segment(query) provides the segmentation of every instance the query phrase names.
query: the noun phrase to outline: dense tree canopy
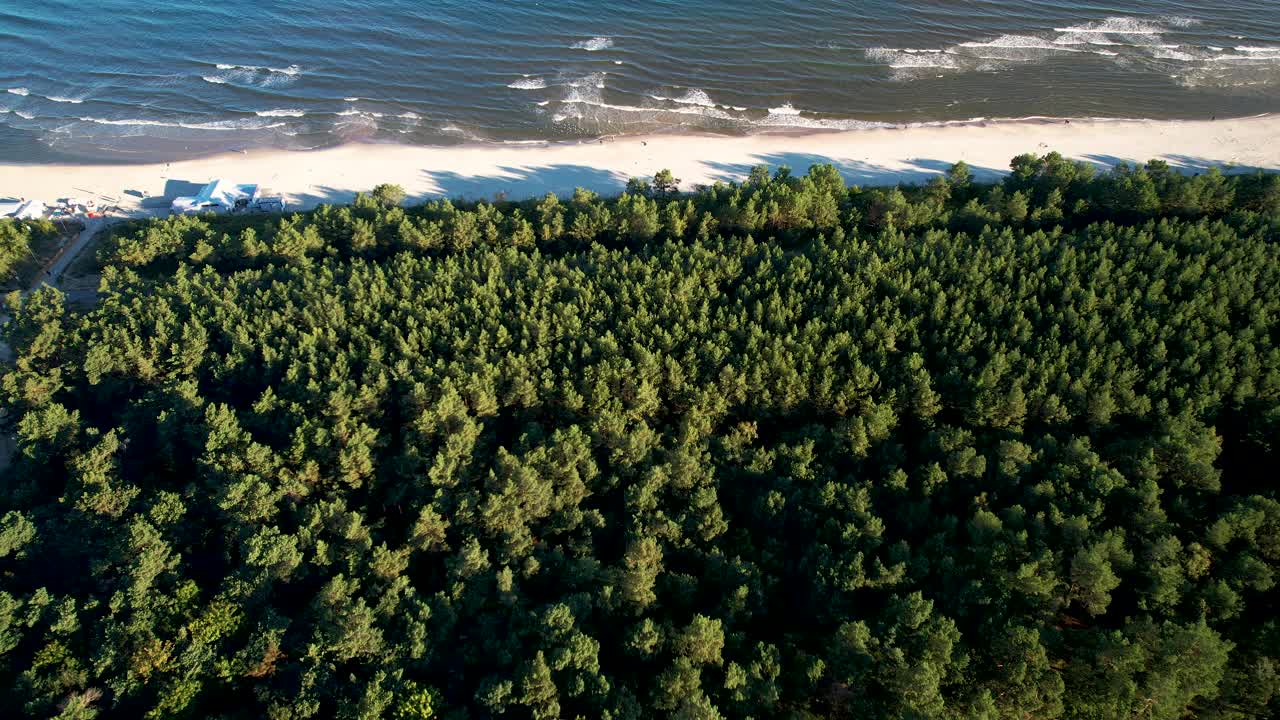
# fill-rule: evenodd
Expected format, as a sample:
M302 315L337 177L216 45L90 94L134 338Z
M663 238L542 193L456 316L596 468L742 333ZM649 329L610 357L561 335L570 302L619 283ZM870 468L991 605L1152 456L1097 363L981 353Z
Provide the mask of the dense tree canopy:
M86 314L71 313L53 289L13 298L8 337L18 355L2 385L19 452L0 489L0 691L7 706L33 717L90 718L1050 718L1249 718L1270 716L1280 702L1280 505L1275 482L1280 424L1280 180L1274 175L1182 177L1159 162L1101 173L1054 155L1018 158L1002 184L976 185L963 165L924 187L848 189L834 167L754 172L749 180L682 193L668 172L607 202L586 191L524 203L400 207L404 194L388 185L348 206L274 218L175 218L123 226L102 250L104 299Z
M6 218L0 218L0 284L7 284L14 281L21 265L32 258L33 254L40 243L52 241L58 235L58 230L53 223L47 220L17 220Z

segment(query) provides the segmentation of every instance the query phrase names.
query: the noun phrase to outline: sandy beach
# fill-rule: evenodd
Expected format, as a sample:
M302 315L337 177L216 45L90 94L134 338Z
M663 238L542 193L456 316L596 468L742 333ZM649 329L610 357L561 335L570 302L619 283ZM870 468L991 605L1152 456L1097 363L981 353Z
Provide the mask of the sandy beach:
M441 197L472 199L522 199L551 192L564 195L581 186L602 193L618 192L631 176L648 176L665 167L682 180L682 188L744 178L754 165L788 166L801 173L814 163L834 163L849 182L864 185L923 182L961 159L972 166L978 178L997 178L1016 154L1056 152L1103 167L1158 158L1188 173L1219 165L1229 170L1280 169L1280 114L1212 121L1162 121L1034 120L804 134L762 134L739 137L687 135L631 137L586 143L550 143L437 147L358 144L307 152L268 151L226 154L166 164L132 165L0 165L0 197L21 197L51 202L63 198L93 198L129 213L165 212L172 197L192 193L199 185L216 178L256 183L286 198L293 209L348 202L355 193L385 182L402 185L413 200Z

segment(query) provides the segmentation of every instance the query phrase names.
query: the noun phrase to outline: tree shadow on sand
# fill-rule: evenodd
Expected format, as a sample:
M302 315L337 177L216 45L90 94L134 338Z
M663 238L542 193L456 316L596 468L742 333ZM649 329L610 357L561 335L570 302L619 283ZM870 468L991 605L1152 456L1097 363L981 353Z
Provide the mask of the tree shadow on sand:
M605 195L615 195L623 190L631 176L623 172L578 164L554 164L550 165L504 165L489 173L470 175L448 170L422 169L425 191L407 197L409 204L418 204L434 199L446 198L463 201L521 201L551 193L566 199L579 187ZM782 153L753 154L744 162L702 161L710 181L740 182L748 177L753 167L764 164L772 171L782 166L790 167L795 175L803 174L813 165L832 164L848 183L866 187L924 183L947 172L953 162L927 158L914 158L889 166L810 153ZM291 204L307 207L323 204L338 205L353 202L356 189L317 185L307 192L292 194ZM1175 170L1190 174L1204 172L1210 167L1222 167L1224 172L1248 172L1258 169L1186 156L1170 156L1166 159ZM996 182L1010 172L1008 168L969 166L976 181ZM1109 169L1126 159L1104 155L1090 155L1080 159L1102 169ZM189 186L177 185L183 181L171 181L174 187L166 186L165 197L194 192ZM648 178L664 168L655 166L642 173ZM695 182L688 181L681 188L687 191L696 190ZM360 188L366 192L373 188Z
M466 175L451 171L425 170L424 174L434 189L415 199L423 200L434 197L441 197L474 201L503 199L520 200L552 193L567 198L579 187L603 194L616 194L624 188L629 177L622 173L584 165L550 165L546 166L500 166L497 173L482 175Z
M581 165L552 165L547 166L502 166L496 174L466 175L450 171L425 170L424 174L434 190L410 199L419 201L442 197L474 201L502 199L519 200L551 193L567 198L579 187L608 195L623 191L630 174ZM943 174L951 167L952 163L918 158L905 167L889 167L851 161L843 161L817 154L797 153L773 153L753 156L752 161L736 163L703 162L712 181L739 182L748 177L753 167L764 164L774 170L781 166L790 166L798 175L806 172L811 165L833 164L848 182L865 185L890 185L900 183L919 183ZM1008 171L991 168L972 167L975 178L983 181L997 179ZM648 177L664 168L654 167L646 170L644 176ZM693 183L685 183L684 190L694 190Z
M795 175L804 174L811 166L828 164L834 166L847 183L863 186L887 186L901 184L921 184L945 173L954 163L935 159L917 158L903 161L901 165L893 167L860 161L835 158L819 154L807 153L770 153L753 156L753 162L743 163L724 163L709 161L702 164L711 169L714 180L739 181L746 177L755 165L766 165L773 171L782 166L789 167ZM969 166L975 180L986 182L996 180L1009 172L1005 169Z
M1260 170L1273 171L1278 168L1238 164L1227 161L1195 157L1187 155L1170 155L1162 157L1174 171L1190 175L1202 174L1212 168L1217 168L1225 174L1243 174L1256 172ZM1134 165L1135 160L1102 154L1089 154L1079 158L1103 170L1109 170L1120 164ZM1140 166L1147 161L1136 162Z

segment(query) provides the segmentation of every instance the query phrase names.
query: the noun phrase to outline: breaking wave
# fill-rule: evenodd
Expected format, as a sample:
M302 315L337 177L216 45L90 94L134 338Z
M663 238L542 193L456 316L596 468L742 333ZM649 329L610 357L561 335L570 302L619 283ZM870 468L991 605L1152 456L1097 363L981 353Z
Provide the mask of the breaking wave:
M1035 36L1019 35L1005 35L987 42L969 42L961 43L956 47L963 48L1001 50L1037 50L1055 52L1082 52L1078 50L1064 46L1051 40Z
M29 95L29 90L24 87L17 87L13 88L9 88L7 91L8 93L25 97Z
M662 102L670 102L685 105L691 105L703 107L716 107L717 105L705 91L695 88L691 88L681 95L677 97L671 97L664 95L653 94L649 96L653 99Z
M262 117L302 117L306 115L305 110L291 109L273 109L275 110L255 111L255 115Z
M704 107L713 107L717 105L704 90L696 89L691 89L680 97L674 99L672 101L680 104L701 106Z
M200 76L205 82L222 85L227 84L263 88L279 87L293 82L303 73L298 65L291 65L285 68L275 68L263 66L228 64L221 63L215 65L220 74Z
M869 48L865 52L868 59L882 63L895 70L902 69L922 68L939 69L957 69L959 60L953 51L938 49L925 49Z
M1111 17L1100 21L1062 28L1055 28L1055 32L1066 33L1087 33L1133 35L1159 35L1165 33L1171 28L1184 28L1196 24L1196 20L1189 18L1165 18L1160 21L1154 21L1140 18L1128 17Z
M642 132L671 126L735 130L796 128L826 130L846 130L885 127L883 123L846 119L824 118L805 113L788 103L764 111L717 104L706 91L696 88L687 88L679 94L652 94L648 96L655 104L634 105L605 99L605 88L599 74L573 80L551 118L553 123L599 133Z
M262 72L287 75L292 76L298 75L302 72L297 65L291 65L285 69L280 69L262 66L224 64L217 64L215 67L220 70L241 70L253 72Z
M233 120L202 122L165 121L145 119L107 119L91 117L79 117L79 121L101 125L112 126L166 127L196 130L223 131L264 130L284 127L286 123L275 123L263 124L257 121L247 120Z
M1240 72L1252 72L1256 83L1280 83L1280 48L1241 45L1234 48L1236 54L1222 55L1223 47L1166 41L1165 37L1197 24L1198 20L1182 17L1145 18L1127 17L1110 17L1099 21L1055 28L1051 31L1003 35L992 39L968 41L939 49L869 48L863 50L867 59L890 68L893 79L909 81L948 72L992 72L1013 66L1088 57L1097 62L1108 62L1166 73L1186 84L1193 77L1197 85L1213 84L1211 78L1218 78L1225 85L1235 85ZM1267 66L1267 72L1249 71L1245 66ZM1221 71L1221 67L1230 67L1237 76Z
M547 85L545 78L525 76L524 78L515 81L507 85L508 89L531 90L545 89Z
M614 42L611 38L605 37L594 37L594 38L573 43L570 47L573 49L578 49L591 52L598 51L610 48L614 46Z

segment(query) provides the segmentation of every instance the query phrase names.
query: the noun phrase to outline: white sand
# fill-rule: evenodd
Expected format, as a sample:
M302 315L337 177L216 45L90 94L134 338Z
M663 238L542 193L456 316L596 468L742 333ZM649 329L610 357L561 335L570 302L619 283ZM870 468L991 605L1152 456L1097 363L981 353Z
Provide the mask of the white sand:
M437 196L489 200L500 194L514 200L555 192L564 196L580 186L604 193L618 192L630 176L648 176L666 167L683 181L682 188L745 177L754 164L789 165L799 174L815 163L833 162L851 183L868 185L926 181L960 159L969 163L979 177L990 178L1007 170L1010 159L1019 154L1057 152L1107 168L1119 161L1142 162L1158 157L1189 173L1211 167L1280 169L1280 114L1252 118L1212 121L1026 121L792 135L765 134L742 137L679 135L615 139L602 142L430 147L363 144L309 152L267 151L231 154L166 164L136 165L0 165L0 195L53 201L62 198L114 198L128 212L167 210L170 197L193 192L193 185L217 178L256 183L285 196L294 208L349 201L354 193L384 182L400 184L416 200Z

